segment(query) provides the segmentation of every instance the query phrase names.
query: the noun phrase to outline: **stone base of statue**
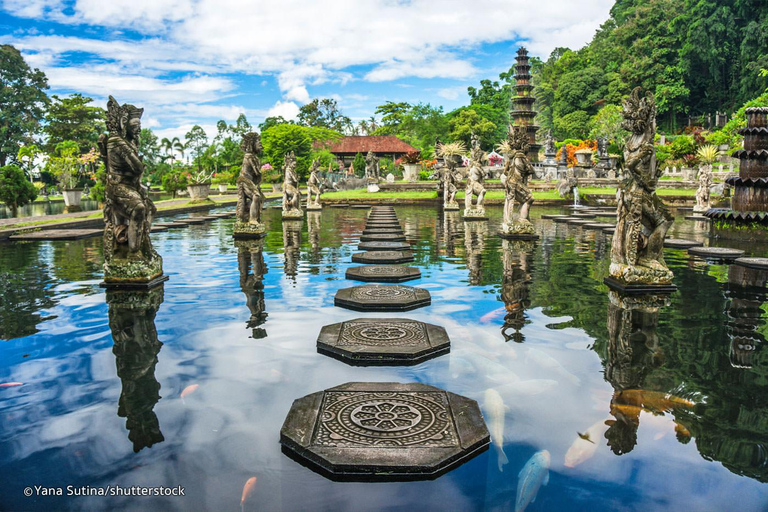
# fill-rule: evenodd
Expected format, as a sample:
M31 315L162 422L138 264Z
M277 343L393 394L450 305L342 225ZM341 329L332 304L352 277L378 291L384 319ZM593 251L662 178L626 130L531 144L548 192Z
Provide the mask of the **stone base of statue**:
M672 293L678 288L672 284L673 272L660 263L654 260L648 266L642 265L625 265L612 262L609 269L610 275L604 279L605 284L614 289L626 294L651 293Z
M367 186L367 192L371 193L375 193L379 192L379 185L376 183L369 183Z
M287 220L303 219L303 211L300 209L295 208L291 209L282 211L282 219Z
M456 211L460 210L460 207L458 203L454 201L455 202L444 203L443 206L443 210L446 211Z
M521 220L517 219L509 223L503 221L501 230L499 234L500 237L511 240L536 240L540 237L535 234L534 228L531 222L527 220Z
M318 211L322 210L322 206L319 202L317 203L308 203L306 206L306 210L309 211Z
M667 295L676 292L678 287L673 284L654 284L632 283L627 283L619 279L609 276L604 278L604 283L613 290L627 296L652 294L659 295Z
M109 289L124 290L133 290L150 289L169 279L167 275L163 274L161 257L156 253L148 260L114 258L104 264L104 281L100 283L100 287Z
M486 214L484 207L472 207L474 208L464 209L462 213L463 220L468 221L473 221L488 220L489 218Z
M234 225L233 236L237 239L258 239L266 236L266 226L262 223L255 223L236 221Z

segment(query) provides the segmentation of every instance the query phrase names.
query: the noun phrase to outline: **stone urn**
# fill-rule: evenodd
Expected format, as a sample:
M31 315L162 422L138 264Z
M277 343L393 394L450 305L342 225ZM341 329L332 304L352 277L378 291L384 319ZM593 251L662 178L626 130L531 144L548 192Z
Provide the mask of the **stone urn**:
M187 191L191 200L205 200L208 198L210 191L210 183L204 183L202 184L193 184L187 185Z
M62 192L65 206L70 207L78 207L81 205L81 201L83 193L83 188L72 188L70 189L63 189Z
M403 176L403 180L409 182L416 182L418 179L420 166L417 164L403 164L403 170L404 168Z
M588 149L583 149L575 152L575 156L577 160L577 165L581 167L592 167L592 157L593 151Z
M218 191L223 194L224 193L226 193L228 189L228 185L226 184L219 184L218 187Z

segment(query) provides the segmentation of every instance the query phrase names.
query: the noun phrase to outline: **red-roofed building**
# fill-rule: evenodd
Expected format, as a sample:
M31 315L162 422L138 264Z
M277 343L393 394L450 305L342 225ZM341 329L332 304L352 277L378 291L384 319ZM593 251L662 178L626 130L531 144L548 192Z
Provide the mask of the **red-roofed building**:
M418 150L395 136L347 136L331 144L327 149L332 153L341 161L346 165L351 163L357 153L365 155L371 150L378 158L390 158L394 160L403 156L409 152Z

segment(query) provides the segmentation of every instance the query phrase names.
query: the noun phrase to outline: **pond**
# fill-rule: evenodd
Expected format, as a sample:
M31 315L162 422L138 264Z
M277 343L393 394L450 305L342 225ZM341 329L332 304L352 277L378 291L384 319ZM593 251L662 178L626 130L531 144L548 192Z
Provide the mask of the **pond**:
M63 200L58 200L46 201L43 198L19 208L17 217L40 217L48 215L54 215L64 213L65 205ZM98 202L94 200L82 199L80 207L82 211L93 211L99 208ZM9 209L4 204L0 204L0 219L11 218L11 214Z
M335 291L359 284L344 278L365 222L366 209L327 209L296 224L280 222L280 210L265 210L269 232L262 245L232 242L233 219L152 234L170 280L152 293L134 299L107 294L100 288L102 253L100 238L69 242L12 243L0 246L0 383L20 382L19 386L0 388L0 509L238 510L245 481L258 478L243 510L514 510L519 471L538 450L551 453L549 480L526 510L730 510L750 511L768 509L768 353L764 350L767 310L766 276L740 267L705 263L680 250L664 251L680 291L640 311L613 299L602 282L609 268L610 236L538 218L559 209L533 209L539 242L514 244L497 238L502 209L490 208L490 222L463 223L457 213L426 207L396 207L413 246L422 279L405 283L430 290L432 305L405 313L357 313L333 306ZM488 423L503 421L503 447L497 445L433 481L342 484L329 480L280 453L279 431L294 399L347 382L423 382L478 400ZM411 367L354 367L316 352L316 338L323 325L365 316L408 318L444 326L452 340L451 353ZM24 496L23 489L36 484L48 488L120 486L184 486L185 497ZM669 236L705 240L703 226L679 220ZM485 406L488 388L497 389L507 410L500 418ZM766 256L768 247L748 246L751 256ZM638 403L616 400L627 389Z

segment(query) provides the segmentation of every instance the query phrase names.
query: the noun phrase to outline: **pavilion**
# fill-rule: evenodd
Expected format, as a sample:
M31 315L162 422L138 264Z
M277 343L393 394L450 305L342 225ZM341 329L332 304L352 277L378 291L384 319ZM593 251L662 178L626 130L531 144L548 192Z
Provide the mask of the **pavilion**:
M395 136L387 135L389 136L347 136L331 144L328 149L341 162L346 166L350 164L354 159L357 153L365 155L371 150L378 158L390 158L394 160L403 156L409 152L417 151L417 149Z

